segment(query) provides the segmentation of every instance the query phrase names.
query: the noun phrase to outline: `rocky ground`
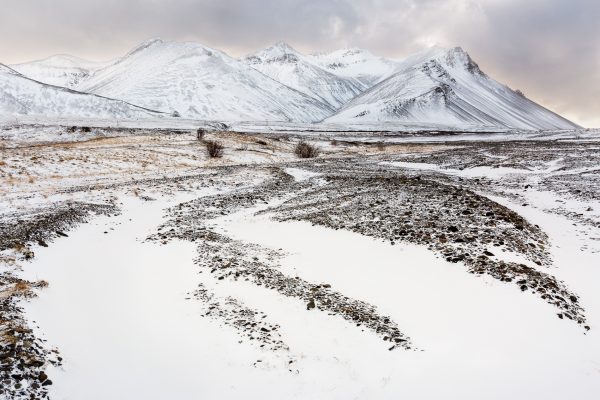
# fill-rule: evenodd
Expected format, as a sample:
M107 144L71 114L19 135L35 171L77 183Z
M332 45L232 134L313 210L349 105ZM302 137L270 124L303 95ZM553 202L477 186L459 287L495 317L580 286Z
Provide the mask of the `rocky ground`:
M345 294L329 282L314 282L292 275L281 269L282 252L235 239L217 228L219 218L241 212L266 216L276 221L304 221L331 229L350 231L398 245L407 243L425 246L442 259L459 265L468 273L487 276L515 288L515 296L534 296L554 310L558 318L580 326L583 335L591 329L581 296L555 275L548 234L518 212L499 202L500 198L567 217L593 243L584 251L600 251L592 244L599 239L600 145L593 141L528 141L389 144L317 137L313 140L323 151L317 159L297 160L292 151L297 138L291 136L227 133L211 133L208 137L225 143L225 157L211 160L192 132L102 130L97 136L82 134L75 142L63 139L74 129L66 126L53 133L63 140L31 141L10 133L3 136L0 165L2 201L0 211L0 362L0 398L46 398L51 381L45 373L46 366L61 363L60 350L36 337L21 312L20 301L35 295L49 283L21 280L18 273L35 254L35 246L51 246L53 239L68 235L71 228L99 215L116 215L119 211L119 198L127 193L148 201L184 192L193 198L165 210L165 220L146 240L159 246L175 239L193 242L197 247L196 266L215 281L244 281L305 304L305 312L320 312L345 320L348 326L377 336L389 350L418 350L420 340L371 303ZM239 333L240 339L279 355L287 361L289 372L297 372L295 351L280 334L280 325L268 320L266 311L250 307L234 295L220 296L201 283L190 297L203 304L205 317ZM551 202L532 204L533 194L546 193Z

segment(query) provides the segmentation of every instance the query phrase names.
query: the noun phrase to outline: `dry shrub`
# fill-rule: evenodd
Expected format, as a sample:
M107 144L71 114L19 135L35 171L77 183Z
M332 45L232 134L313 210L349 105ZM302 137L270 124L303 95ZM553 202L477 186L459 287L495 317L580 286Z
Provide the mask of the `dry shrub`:
M210 158L221 158L223 154L224 148L223 144L219 142L215 141L206 141L205 143L207 151L208 154Z
M335 139L334 139L332 140L331 140L330 144L333 146L338 146L339 142Z
M27 282L23 281L18 281L15 285L15 290L20 291L25 291L29 289L30 287L30 286Z
M203 140L204 137L206 132L204 129L200 128L198 128L196 133L197 139L198 140Z
M294 150L294 153L300 158L313 158L318 156L320 152L319 148L314 145L312 145L303 141L300 141L296 146Z

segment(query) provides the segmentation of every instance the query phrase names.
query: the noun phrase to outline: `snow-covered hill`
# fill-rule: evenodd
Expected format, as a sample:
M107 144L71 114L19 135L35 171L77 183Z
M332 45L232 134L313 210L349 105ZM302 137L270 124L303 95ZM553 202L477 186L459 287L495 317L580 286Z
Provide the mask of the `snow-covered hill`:
M312 62L312 59L300 53L285 43L279 42L273 46L257 53L247 56L243 60L246 64L275 80L329 105L333 108L339 108L364 90L364 85L355 79L343 77L329 72Z
M260 120L311 122L323 119L333 112L332 107L280 83L222 52L194 43L165 42L158 38L144 43L110 65L97 71L78 86L78 90L121 99L150 108L180 115L189 118L238 121L243 120L255 121Z
M93 72L107 65L107 62L93 62L69 55L55 55L42 60L25 63L10 65L11 68L30 78L47 84L71 88L75 87L90 76Z
M326 70L336 75L358 81L362 84L362 88L366 89L378 83L395 72L399 66L399 61L382 57L376 56L365 50L354 48L352 49L342 49L327 53L319 53L307 56L308 60Z
M70 56L55 56L39 61L16 65L21 75L4 66L0 95L4 110L54 115L62 110L72 113L83 110L79 117L106 115L112 118L127 114L133 115L141 111L131 104L173 115L198 120L297 123L326 122L342 127L357 126L418 126L424 129L526 129L531 130L572 129L578 126L528 99L520 92L515 91L484 74L466 52L460 48L448 49L433 47L399 60L378 57L365 50L353 49L304 56L283 42L253 55L237 60L220 51L195 43L167 42L154 38L140 45L123 57L107 63L93 63ZM43 86L40 81L110 98L104 99L87 97L80 107L72 101L74 93ZM99 110L92 110L96 102Z
M37 115L47 117L66 117L105 118L148 118L162 116L159 113L121 101L86 93L82 93L66 88L45 84L26 77L14 70L0 63L0 115L4 116Z
M496 81L484 74L466 52L460 48L445 50L435 48L429 53L424 53L405 60L399 67L398 72L368 90L351 101L325 121L338 123L375 122L412 122L439 124L450 126L470 128L480 126L490 126L526 129L572 129L578 126L528 99L523 95Z

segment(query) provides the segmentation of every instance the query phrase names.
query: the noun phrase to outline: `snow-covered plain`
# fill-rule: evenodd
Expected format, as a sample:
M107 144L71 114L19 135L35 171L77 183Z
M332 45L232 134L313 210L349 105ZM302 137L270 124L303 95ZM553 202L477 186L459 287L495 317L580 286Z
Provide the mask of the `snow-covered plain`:
M314 227L306 223L279 223L244 212L217 220L217 227L232 237L289 252L282 270L311 281L330 283L348 295L371 302L396 321L414 338L416 350L390 352L375 336L317 311L305 312L303 304L246 283L217 283L198 275L193 263L193 245L177 242L158 247L142 241L162 217L161 209L175 199L147 204L127 198L121 217L97 219L46 249L36 250L37 260L27 267L27 277L51 281L51 286L25 307L43 337L61 350L65 366L50 371L54 384L50 395L56 399L153 399L203 397L240 398L393 398L451 399L562 398L594 399L600 391L600 342L595 331L585 336L578 326L565 324L533 297L519 296L511 287L467 274L458 266L437 258L424 247L409 245L394 246L355 234ZM201 316L203 311L190 295L198 281L211 286L217 292L242 298L246 305L264 310L280 327L295 362L288 372L287 361L240 340L234 333ZM566 223L538 212L531 221L544 224L551 234L558 270L582 293L591 320L600 321L600 302L596 295L596 284L600 279L599 254L580 256L577 241L561 227ZM202 194L189 192L176 201Z
M569 178L570 174L588 174L592 185L598 169L566 162L575 152L568 146L560 154L551 143L573 143L593 152L597 143L572 137L567 141L516 143L472 142L464 135L461 143L391 144L375 153L368 134L358 145L329 144L329 136L317 142L324 150L320 160L296 162L290 155L295 138L244 135L219 137L227 146L223 160L205 159L191 133L158 134L102 131L103 138L79 138L70 143L52 144L52 127L45 127L48 140L28 146L34 135L5 137L5 143L17 142L3 148L3 215L67 199L92 202L112 201L122 209L119 216L96 216L45 246L31 245L36 258L21 265L20 278L49 281L48 288L36 290L38 297L21 302L30 327L63 357L62 366L47 366L51 399L277 398L282 399L328 398L503 399L596 399L600 393L600 299L597 288L600 277L600 230L579 217L600 220L600 202L541 187L546 179ZM270 209L285 201L285 196L220 214L219 203L230 192L257 185L276 169L302 187L330 185L317 166L337 163L342 169L373 163L373 170L466 186L517 212L548 235L550 267L538 267L564 281L578 296L591 330L557 316L557 310L534 295L491 277L468 274L464 264L449 262L423 245L402 241L393 244L343 229L336 230L300 221L277 222ZM213 195L217 217L198 224L245 246L249 254L267 257L270 250L284 255L275 270L307 282L327 284L344 295L376 306L379 313L390 317L411 340L412 349L393 349L373 331L318 308L307 310L306 302L244 279L220 279L197 263L199 241L147 241L169 217L166 208ZM210 305L194 294L202 286L219 299L233 299L247 309L259 311L274 326L287 348L274 351L247 337L220 318L206 315ZM494 247L495 259L533 264L520 255ZM484 158L476 164L465 157L463 170L451 162L455 150ZM535 161L526 150L539 154L545 145L551 157ZM34 153L45 160L30 166ZM483 178L490 186L476 184Z

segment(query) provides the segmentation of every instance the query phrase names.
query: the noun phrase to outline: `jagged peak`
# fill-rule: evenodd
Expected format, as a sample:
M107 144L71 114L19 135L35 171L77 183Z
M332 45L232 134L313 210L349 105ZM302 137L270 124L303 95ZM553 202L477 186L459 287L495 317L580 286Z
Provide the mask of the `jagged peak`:
M304 56L284 41L279 41L273 45L259 52L244 57L245 60L251 62L296 62Z
M449 65L454 66L462 66L472 73L478 75L485 75L481 70L478 65L462 47L458 46L447 51L446 60Z

